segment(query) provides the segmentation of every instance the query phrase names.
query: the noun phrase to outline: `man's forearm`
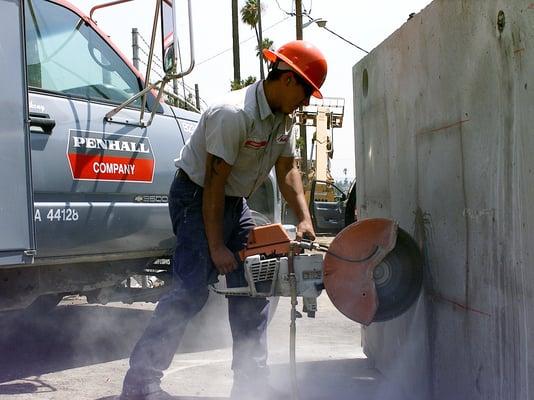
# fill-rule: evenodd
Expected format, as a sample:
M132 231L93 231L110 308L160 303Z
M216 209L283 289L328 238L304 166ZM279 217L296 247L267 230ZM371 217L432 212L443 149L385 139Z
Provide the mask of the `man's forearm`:
M225 197L225 185L227 177L231 167L227 168L224 162L219 158L212 155L208 155L207 159L202 208L206 235L210 250L214 250L224 245L223 224L223 220Z
M310 220L311 219L306 201L302 182L299 171L295 168L292 168L279 182L280 191L291 209L292 209L299 221Z
M224 245L223 228L223 223L224 203L225 199L224 192L224 185L221 189L215 186L211 185L204 187L202 208L205 231L209 246L211 250Z
M222 274L227 274L233 271L237 266L235 255L226 246L224 242L224 225L225 189L226 181L231 171L232 167L219 157L208 154L206 164L206 171L204 184L203 203L203 217L210 255L216 269Z

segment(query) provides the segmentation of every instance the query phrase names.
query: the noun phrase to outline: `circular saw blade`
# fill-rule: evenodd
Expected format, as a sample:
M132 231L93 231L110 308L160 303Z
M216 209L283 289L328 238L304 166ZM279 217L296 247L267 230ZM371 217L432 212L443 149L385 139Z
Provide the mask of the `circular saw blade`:
M373 269L373 277L378 297L378 308L373 319L374 322L386 321L397 317L406 312L409 308L417 299L421 290L423 279L423 261L421 253L416 243L408 233L399 228L395 248Z
M422 259L416 243L406 232L398 228L396 222L388 219L365 219L350 225L340 232L332 242L324 260L324 286L331 300L337 309L350 319L367 325L374 321L384 321L395 317L405 312L418 296L422 282Z
M385 219L365 219L354 223L345 228L334 238L324 259L324 286L332 302L338 310L350 319L367 325L371 323L378 307L378 300L373 277L373 270L393 247L396 240L397 224L393 221Z

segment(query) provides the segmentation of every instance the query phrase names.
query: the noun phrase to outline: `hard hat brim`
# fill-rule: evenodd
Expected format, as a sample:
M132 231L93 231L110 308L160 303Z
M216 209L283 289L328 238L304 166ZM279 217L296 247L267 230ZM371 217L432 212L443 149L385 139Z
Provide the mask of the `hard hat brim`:
M279 59L286 63L305 80L310 86L314 88L314 92L311 95L315 97L321 99L323 98L322 94L319 89L306 75L302 70L298 67L288 58L282 54L273 51L268 49L263 49L262 51L263 55L269 62L274 63Z

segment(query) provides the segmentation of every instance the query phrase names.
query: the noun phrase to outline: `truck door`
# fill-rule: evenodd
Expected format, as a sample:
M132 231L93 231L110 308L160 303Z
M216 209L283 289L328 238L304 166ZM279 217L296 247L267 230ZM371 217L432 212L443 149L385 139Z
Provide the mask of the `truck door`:
M174 117L158 113L149 128L106 121L104 115L140 90L140 81L135 72L91 22L60 1L26 0L27 62L29 88L30 114L38 118L31 128L31 137L35 202L35 219L39 257L82 257L89 262L94 257L121 257L125 254L140 255L172 247L172 233L167 205L167 195L175 170L173 161L184 142ZM131 107L121 111L121 117L134 121L139 119L140 100Z
M345 227L345 215L347 198L346 194L332 183L315 179L312 183L310 197L310 209L315 227L317 233L336 233Z
M0 266L26 263L32 261L32 255L35 248L34 241L33 212L31 182L29 140L27 121L28 117L27 104L26 79L24 65L23 15L21 2L5 2L0 2L0 37L5 39L0 41L0 86L2 90L0 113L0 181L2 185L0 192Z

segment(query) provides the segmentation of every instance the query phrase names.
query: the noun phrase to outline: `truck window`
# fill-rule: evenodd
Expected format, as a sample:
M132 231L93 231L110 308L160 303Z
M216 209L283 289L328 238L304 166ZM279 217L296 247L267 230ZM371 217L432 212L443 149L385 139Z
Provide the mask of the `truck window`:
M103 39L75 13L59 5L43 0L26 0L25 24L26 28L28 83L31 88L61 93L67 96L114 103L122 103L140 90L138 79L133 72ZM140 106L140 100L135 105Z

